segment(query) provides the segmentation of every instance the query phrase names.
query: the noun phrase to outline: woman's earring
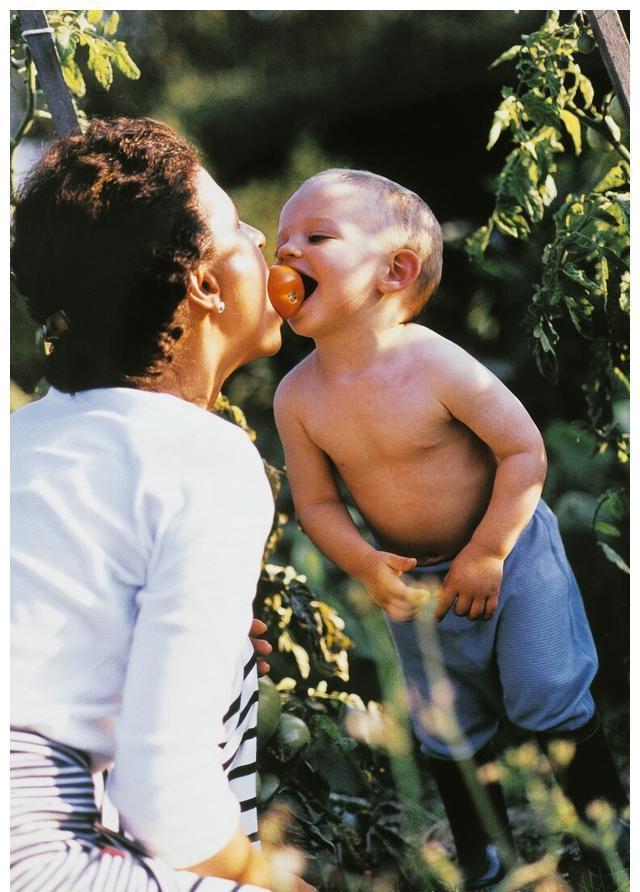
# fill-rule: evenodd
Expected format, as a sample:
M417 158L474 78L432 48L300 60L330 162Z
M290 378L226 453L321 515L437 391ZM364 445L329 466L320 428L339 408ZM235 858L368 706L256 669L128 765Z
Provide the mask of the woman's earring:
M220 300L217 305L217 311L219 314L223 313L225 309L225 305L224 301Z

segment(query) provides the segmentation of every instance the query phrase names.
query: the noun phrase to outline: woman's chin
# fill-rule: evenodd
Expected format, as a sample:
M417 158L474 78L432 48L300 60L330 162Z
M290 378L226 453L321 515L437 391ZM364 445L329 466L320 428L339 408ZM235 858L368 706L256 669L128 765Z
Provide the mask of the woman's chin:
M250 358L255 359L263 358L275 355L280 349L282 345L282 336L281 323L272 329L262 337L256 345L255 355Z

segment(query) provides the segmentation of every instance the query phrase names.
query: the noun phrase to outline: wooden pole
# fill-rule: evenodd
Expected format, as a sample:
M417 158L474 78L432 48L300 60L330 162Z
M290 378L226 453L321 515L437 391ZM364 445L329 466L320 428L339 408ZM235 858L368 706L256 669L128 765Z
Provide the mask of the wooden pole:
M52 116L53 125L58 135L62 137L80 132L78 120L69 91L63 77L52 33L48 26L44 10L21 10L20 15L22 31L36 66L39 83L44 92L48 108Z
M587 12L588 17L615 92L618 97L627 122L630 120L630 50L629 43L618 13L614 10L596 10Z

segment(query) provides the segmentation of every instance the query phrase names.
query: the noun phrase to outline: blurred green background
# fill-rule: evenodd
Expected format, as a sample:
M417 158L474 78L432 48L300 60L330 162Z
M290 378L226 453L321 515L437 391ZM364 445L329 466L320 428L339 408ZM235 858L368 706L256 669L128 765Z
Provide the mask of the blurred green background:
M303 179L324 166L345 165L373 170L418 191L428 202L443 225L445 252L442 285L420 320L470 351L502 378L527 407L545 435L551 463L544 495L559 515L568 552L582 587L602 662L595 696L625 735L628 701L628 579L607 560L591 532L592 515L603 490L627 486L626 473L611 454L594 456L594 443L579 425L585 413L581 383L590 358L584 342L568 326L561 331L559 382L554 387L537 372L521 323L540 271L541 252L552 231L548 221L527 245L497 236L490 249L488 271L472 268L464 252L464 239L492 212L492 185L506 151L501 141L490 154L484 150L500 87L513 79L509 65L487 70L491 62L524 34L539 28L544 11L126 11L122 13L119 33L143 74L137 82L117 76L109 93L90 80L83 106L89 114L149 115L167 121L198 145L208 168L238 204L242 217L267 233L266 258L272 259L279 207ZM304 572L320 597L339 606L354 644L351 688L367 696L379 696L377 644L368 639L359 618L365 607L362 593L319 555L291 520L276 560ZM273 423L272 400L277 381L313 346L286 329L282 352L236 373L224 389L228 397L243 408L265 459L282 466L282 452ZM12 379L29 394L42 375L32 327L18 298L12 297ZM586 149L579 158L565 156L558 179L559 194L595 181L602 156ZM599 92L611 89L598 51L579 61ZM43 126L29 148L32 154L52 134ZM12 92L14 122L19 115L22 92L16 83ZM615 541L616 550L628 560L629 542ZM285 486L280 510L293 514ZM624 419L629 405L621 401L616 410Z

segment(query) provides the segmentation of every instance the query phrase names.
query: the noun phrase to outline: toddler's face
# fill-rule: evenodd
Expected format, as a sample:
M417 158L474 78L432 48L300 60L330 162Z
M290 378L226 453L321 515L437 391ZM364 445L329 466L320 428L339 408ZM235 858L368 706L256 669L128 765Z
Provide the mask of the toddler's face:
M301 308L289 322L296 332L312 337L321 332L338 316L342 318L372 299L378 299L377 282L384 269L388 253L388 240L376 225L372 203L367 201L362 189L346 184L304 184L286 203L281 213L277 241L277 260L294 268L303 276L307 296Z

